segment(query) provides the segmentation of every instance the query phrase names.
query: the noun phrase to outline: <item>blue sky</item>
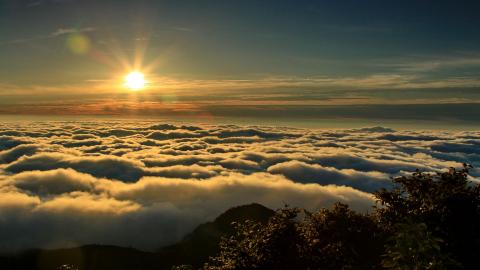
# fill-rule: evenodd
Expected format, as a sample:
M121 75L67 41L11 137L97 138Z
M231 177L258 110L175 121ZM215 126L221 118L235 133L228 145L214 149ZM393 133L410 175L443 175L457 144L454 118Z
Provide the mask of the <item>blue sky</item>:
M348 106L355 105L475 103L479 102L480 68L480 3L476 1L117 1L62 0L24 1L2 0L0 6L0 91L3 113L20 113L11 109L20 103L31 107L19 111L35 114L49 111L38 106L33 110L30 105L54 106L70 104L68 111L79 113L109 113L101 108L112 108L117 114L123 107L150 108L157 102L166 102L174 111L204 108L220 100L226 104L252 106L283 105L308 106ZM119 86L124 75L135 68L145 71L149 86L144 92L133 94ZM73 41L78 37L89 44L84 51L78 52Z

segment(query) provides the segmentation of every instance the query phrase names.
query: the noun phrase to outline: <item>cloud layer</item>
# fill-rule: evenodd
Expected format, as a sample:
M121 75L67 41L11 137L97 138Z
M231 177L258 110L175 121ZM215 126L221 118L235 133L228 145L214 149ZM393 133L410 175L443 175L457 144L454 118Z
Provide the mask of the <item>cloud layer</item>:
M274 209L287 204L314 209L328 206L337 201L342 201L361 211L368 211L374 202L371 193L379 188L391 186L388 178L418 169L434 172L466 162L476 166L480 165L480 132L412 131L398 131L381 127L346 130L324 130L225 125L178 125L149 122L72 122L0 123L0 246L0 250L15 250L34 247L56 247L95 243L129 246L151 250L178 240L197 225L212 219L230 207L256 201ZM473 170L471 180L478 181L479 171Z

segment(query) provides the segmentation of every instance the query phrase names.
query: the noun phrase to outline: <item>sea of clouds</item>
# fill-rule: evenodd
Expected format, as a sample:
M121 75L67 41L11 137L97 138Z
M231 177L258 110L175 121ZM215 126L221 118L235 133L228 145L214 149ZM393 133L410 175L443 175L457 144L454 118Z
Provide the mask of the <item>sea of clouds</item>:
M369 211L375 202L371 192L391 185L390 177L406 174L417 169L432 172L443 171L449 167L460 167L463 162L480 166L480 131L449 132L445 131L398 131L382 127L337 130L225 125L189 125L146 122L106 121L58 122L9 122L0 124L0 251L10 251L36 247L61 247L95 243L137 247L141 249L152 250L177 241L199 224L211 220L230 207L255 202L276 209L286 204L314 209L331 206L336 201L347 203L357 211ZM480 170L474 169L470 180L479 181Z

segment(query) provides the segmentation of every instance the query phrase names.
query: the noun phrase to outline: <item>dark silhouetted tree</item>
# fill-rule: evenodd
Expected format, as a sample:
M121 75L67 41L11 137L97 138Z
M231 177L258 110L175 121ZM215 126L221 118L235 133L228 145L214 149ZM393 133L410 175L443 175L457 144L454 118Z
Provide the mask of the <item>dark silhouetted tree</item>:
M314 213L307 213L307 218L300 225L300 227L305 244L301 246L304 250L301 253L306 264L306 269L318 269L321 265L321 269L378 269L380 254L383 252L384 236L374 219L369 215L359 214L353 211L345 204L337 203L332 210L322 209Z
M388 269L403 270L426 270L430 269L440 270L457 269L460 265L447 254L441 250L443 240L434 236L428 230L426 224L422 223L413 223L409 222L396 225L394 234L389 240L386 246L385 254L383 256L382 266Z
M295 208L286 208L277 212L265 226L248 220L244 222L236 224L237 231L232 237L222 239L220 244L221 250L219 255L206 264L205 269L220 269L224 270L231 269L293 269L297 264L300 256L298 246L301 245L302 240L297 228L298 224L297 218L300 210Z
M428 244L432 258L437 258L441 252L443 258L451 258L461 264L464 269L478 269L478 255L480 251L480 185L468 181L468 172L471 166L465 165L463 169L459 170L452 168L447 172L436 174L423 173L418 171L407 177L398 177L393 180L396 185L394 189L389 190L383 189L375 194L380 204L376 211L381 224L388 233L396 235L397 244L403 241L398 228L405 230L410 226L413 230L421 227L420 233L425 237L420 239ZM402 254L407 257L412 255Z
M423 173L418 170L410 176L404 176L393 179L394 187L390 189L383 189L375 193L378 203L373 214L359 214L349 209L347 205L337 203L331 210L323 209L313 213L297 208L285 208L278 211L265 226L249 221L237 224L236 234L221 241L221 252L203 267L210 270L245 269L389 269L407 270L428 269L478 269L477 255L480 250L480 186L468 180L469 165L460 170L451 169L447 172L435 174Z
M266 226L262 226L256 223L249 222L238 224L236 235L222 241L220 254L214 258L204 267L207 269L296 269L378 269L380 264L380 256L383 250L383 236L375 221L371 216L358 214L349 209L347 205L341 204L335 204L332 210L325 209L312 213L296 208L286 208L279 210Z

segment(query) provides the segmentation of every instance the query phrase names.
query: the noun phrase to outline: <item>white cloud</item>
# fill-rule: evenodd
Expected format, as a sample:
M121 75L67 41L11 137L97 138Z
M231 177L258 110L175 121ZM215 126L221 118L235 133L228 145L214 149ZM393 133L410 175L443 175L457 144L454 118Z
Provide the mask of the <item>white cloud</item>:
M342 201L361 211L367 211L374 203L370 192L381 187L389 187L389 177L404 174L417 168L427 171L437 171L466 162L480 167L480 132L400 131L379 127L350 130L317 130L265 127L241 127L229 125L178 125L148 122L42 122L23 125L0 123L0 250L100 243L154 249L179 239L200 223L214 219L220 213L233 206L255 202L274 208L288 204L312 209L329 206L336 201ZM471 180L478 181L480 173L474 169Z

